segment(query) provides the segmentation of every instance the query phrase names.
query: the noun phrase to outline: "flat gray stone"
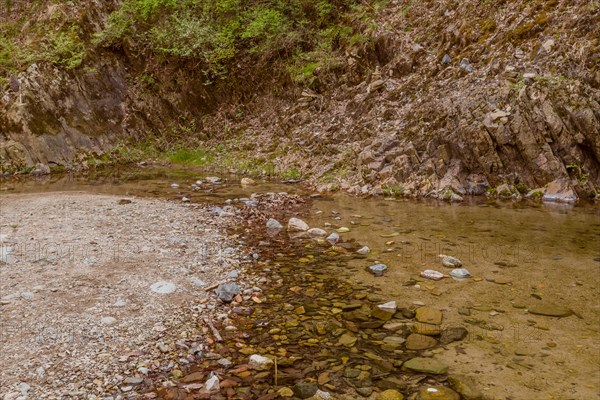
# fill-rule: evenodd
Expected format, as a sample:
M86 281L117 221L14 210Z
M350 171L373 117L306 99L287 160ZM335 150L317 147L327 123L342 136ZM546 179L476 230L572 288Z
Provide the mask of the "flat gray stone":
M170 294L175 292L176 290L176 286L174 283L166 281L160 281L156 282L150 286L150 290L155 293L162 294Z

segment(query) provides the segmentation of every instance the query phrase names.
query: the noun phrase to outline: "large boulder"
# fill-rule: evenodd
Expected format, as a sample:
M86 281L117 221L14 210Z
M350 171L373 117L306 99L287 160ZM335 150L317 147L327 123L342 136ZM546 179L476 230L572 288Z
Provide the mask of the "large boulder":
M549 183L542 198L542 201L553 202L570 203L574 203L579 199L568 178L562 178L556 180Z

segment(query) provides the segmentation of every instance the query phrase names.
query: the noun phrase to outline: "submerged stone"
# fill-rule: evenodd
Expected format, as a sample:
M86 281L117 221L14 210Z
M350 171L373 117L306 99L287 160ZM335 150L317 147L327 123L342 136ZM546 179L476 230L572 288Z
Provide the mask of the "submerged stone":
M291 232L304 232L308 230L309 228L308 224L302 220L298 218L297 218L292 217L288 222L288 226L287 230Z
M569 308L561 306L550 304L538 304L540 305L535 305L528 308L529 313L547 316L560 317L565 317L569 316L573 314L573 310Z
M402 400L405 398L404 397L401 393L394 389L389 389L384 391L377 395L376 400Z
M451 327L442 331L440 338L440 342L443 344L448 344L452 342L461 340L465 338L468 334L467 328L461 327Z
M482 400L482 394L467 377L455 375L448 377L448 382L453 390L460 394L464 400Z
M373 275L378 276L382 276L383 274L388 268L385 264L377 264L367 267L368 271L372 273Z
M423 350L431 348L437 345L437 340L429 336L414 333L409 335L405 342L406 349L411 350Z
M256 370L263 371L271 369L275 363L269 358L258 354L254 354L250 356L248 364L251 368Z
M371 313L372 317L385 321L389 321L393 316L397 309L397 305L395 301L392 301L384 304L376 305L373 309Z
M266 225L267 229L272 230L279 230L283 229L283 225L278 221L272 218L271 218L267 221Z
M425 386L420 389L416 396L416 400L460 400L460 395L452 390L446 387L442 386Z
M407 361L403 364L402 368L418 372L433 374L444 374L448 372L448 366L442 362L431 358L416 357Z
M317 385L312 383L306 382L301 382L296 384L293 388L293 392L295 396L301 399L307 399L315 395L318 389Z
M556 180L549 183L542 197L542 201L547 202L551 202L574 203L578 201L578 197L570 182L568 178L562 178Z
M441 312L432 308L428 307L420 307L416 309L416 317L417 321L430 324L440 325L442 322L443 316Z

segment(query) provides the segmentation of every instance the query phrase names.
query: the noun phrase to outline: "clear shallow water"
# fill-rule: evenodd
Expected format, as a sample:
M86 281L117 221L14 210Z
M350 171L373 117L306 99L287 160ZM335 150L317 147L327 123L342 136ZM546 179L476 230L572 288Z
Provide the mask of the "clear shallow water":
M346 260L342 263L319 260L317 267L325 273L371 289L384 299L397 301L400 306L412 306L417 302L443 310L445 326L465 326L470 334L464 342L435 350L435 356L447 362L453 372L473 376L484 392L494 399L595 399L600 391L600 300L598 292L600 281L600 208L596 206L531 205L507 203L491 203L481 200L466 204L374 199L360 199L342 195L313 200L304 217L311 227L321 227L329 232L336 228L348 227L350 232L340 234L344 241L353 240L372 249L369 255ZM82 191L106 194L160 197L180 201L184 195L194 202L221 203L230 198L249 197L252 192L302 192L301 187L267 182L248 188L239 186L239 178L229 177L223 185L207 186L196 192L189 187L195 180L216 174L192 170L149 168L132 170L112 170L85 176L56 176L22 180L0 180L0 197L4 193L61 191ZM459 282L448 278L435 282L418 278L423 269L433 269L447 274L451 270L442 266L438 254L448 254L459 258L475 278ZM560 319L526 313L527 307L549 303L574 309L576 315ZM364 268L376 262L383 262L390 268L383 277L372 277ZM503 330L488 330L473 320L500 326ZM469 309L470 316L459 314L460 309ZM179 183L179 188L171 188L171 183Z

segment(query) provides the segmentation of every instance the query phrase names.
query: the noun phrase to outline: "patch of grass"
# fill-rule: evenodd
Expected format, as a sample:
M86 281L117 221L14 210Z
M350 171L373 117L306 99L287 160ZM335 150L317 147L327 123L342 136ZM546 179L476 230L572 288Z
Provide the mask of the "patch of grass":
M382 188L384 195L391 197L399 197L403 195L405 190L403 185L401 184L395 184L393 185L386 185L382 186Z
M301 172L298 168L294 167L290 167L282 171L281 175L283 179L290 180L294 180L299 179L303 176Z
M165 154L165 158L171 163L187 165L194 166L204 166L211 163L213 160L213 156L210 151L203 149L193 149L181 148L179 149Z
M543 192L538 190L538 191L533 192L529 197L533 199L541 199L543 196Z

